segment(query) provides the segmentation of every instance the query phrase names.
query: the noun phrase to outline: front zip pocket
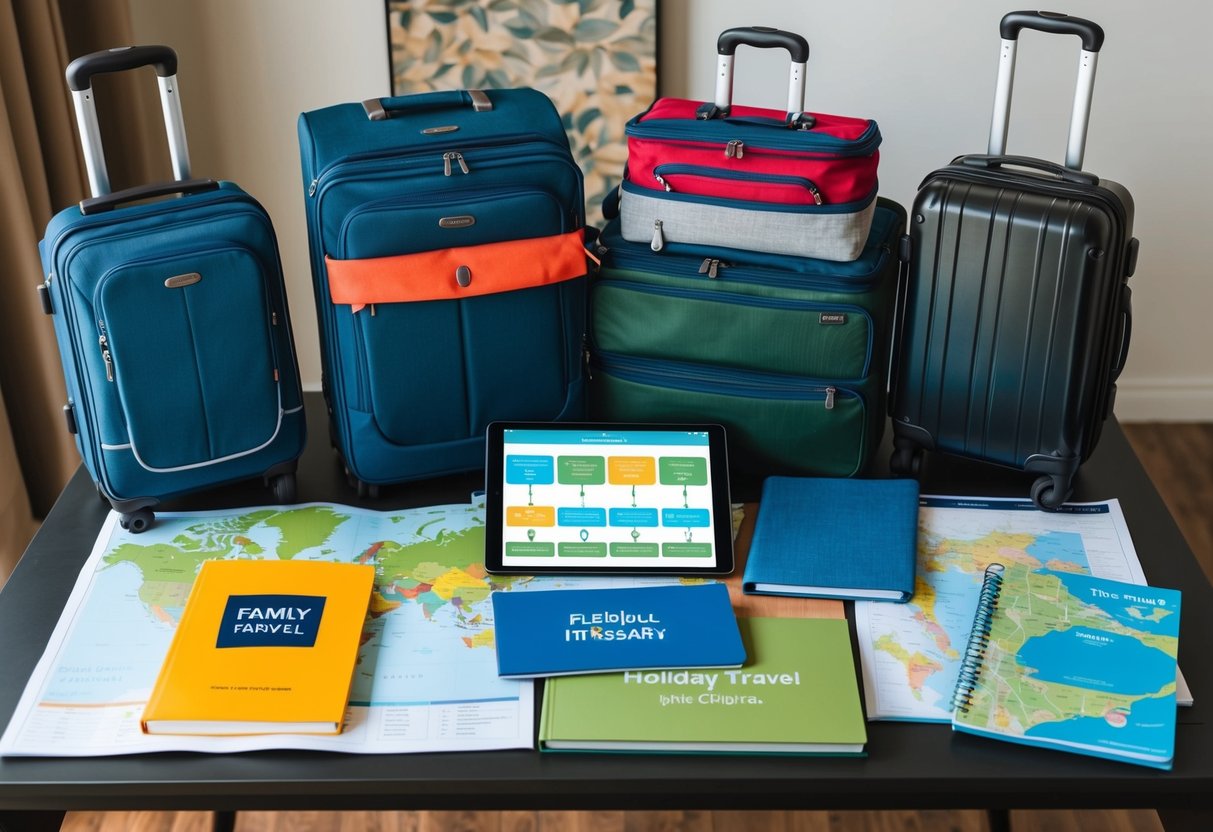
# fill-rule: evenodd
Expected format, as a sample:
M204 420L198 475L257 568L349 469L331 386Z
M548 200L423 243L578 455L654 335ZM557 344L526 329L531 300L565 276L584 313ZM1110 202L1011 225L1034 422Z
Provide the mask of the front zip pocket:
M99 359L111 378L129 438L129 448L143 469L159 472L184 470L218 463L261 450L277 435L281 421L279 375L271 331L276 322L267 301L265 272L255 252L241 245L190 251L137 260L114 267L99 280L93 302L97 317Z
M565 407L574 368L579 374L580 322L566 323L584 303L585 279L566 279L535 286L562 259L575 228L554 195L540 188L453 192L441 200L395 197L362 205L342 223L337 253L342 261L377 261L386 282L408 297L415 287L435 288L429 299L359 304L340 300L331 281L337 315L352 315L354 368L358 409L372 413L380 433L396 445L407 446L456 441L482 434L488 420L507 418L546 420L557 418ZM551 246L530 259L533 270L503 271L500 264L487 262L475 250L494 245ZM427 250L454 264L444 272L414 271L410 264L429 261ZM502 281L518 285L509 290L477 295L481 287ZM534 238L515 240L517 218L524 218ZM577 278L584 274L584 253L577 233ZM330 258L328 273L335 280L337 264Z
M859 380L869 375L873 351L874 327L870 313L856 305L739 293L715 282L700 289L605 277L594 282L591 297L591 320L596 346L609 352L644 355L737 368L820 378Z
M656 182L666 191L758 202L769 202L783 205L792 204L821 205L824 200L817 185L807 177L753 172L684 164L662 164L653 169Z
M717 423L724 424L729 438L731 463L754 472L849 476L859 472L869 453L866 400L856 389L829 381L778 374L731 370L708 365L636 357L598 351L592 355L591 398L594 417L606 421Z

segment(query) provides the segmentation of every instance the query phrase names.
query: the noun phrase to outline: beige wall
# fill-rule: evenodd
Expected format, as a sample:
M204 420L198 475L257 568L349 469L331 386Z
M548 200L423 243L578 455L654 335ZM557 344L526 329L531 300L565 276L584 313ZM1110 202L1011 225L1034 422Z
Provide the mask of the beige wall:
M1143 241L1134 290L1135 336L1116 411L1122 419L1213 419L1213 327L1205 321L1213 304L1207 201L1213 190L1213 83L1205 66L1206 34L1213 29L1213 6L1201 0L1172 0L1162 16L1136 0L1068 0L1063 10L1097 20L1108 34L1098 73L1085 168L1126 184L1137 200L1136 235ZM130 0L137 40L172 44L181 55L181 85L196 174L234 179L265 203L278 228L305 383L315 389L320 375L294 120L301 110L386 94L389 86L384 2L374 0ZM664 93L701 98L712 96L715 36L728 26L762 24L802 32L813 46L808 75L808 109L874 117L882 127L882 193L908 205L922 176L960 153L985 151L998 47L997 20L1010 6L1003 0L857 0L846 3L804 3L794 0L662 0L662 77ZM1078 41L1026 32L1022 37L1009 152L1059 158L1064 146ZM738 61L737 100L760 105L782 107L786 73L779 55L742 50Z

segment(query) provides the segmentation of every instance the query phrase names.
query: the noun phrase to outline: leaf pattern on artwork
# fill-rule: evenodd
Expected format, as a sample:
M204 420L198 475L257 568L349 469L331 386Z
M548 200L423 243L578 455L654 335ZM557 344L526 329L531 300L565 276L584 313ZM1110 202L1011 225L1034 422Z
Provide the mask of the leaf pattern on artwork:
M574 156L584 173L588 224L602 225L602 199L619 184L626 161L625 122L650 104L656 95L656 0L388 0L388 14L394 95L459 88L532 86L548 94L561 114Z

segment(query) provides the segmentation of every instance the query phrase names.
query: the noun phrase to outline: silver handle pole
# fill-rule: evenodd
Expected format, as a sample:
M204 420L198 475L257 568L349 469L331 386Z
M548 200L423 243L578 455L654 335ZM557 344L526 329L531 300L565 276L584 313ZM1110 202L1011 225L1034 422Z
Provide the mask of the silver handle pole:
M798 63L793 61L790 68L787 113L802 113L804 108L806 81L807 62Z
M719 110L726 111L730 108L733 90L734 54L719 54L717 63L715 97L714 104Z
M991 155L1001 155L1005 153L1009 126L1013 82L1017 51L1017 40L1002 39L994 105L987 153Z
M100 131L91 87L81 91L72 91L78 128L91 194L95 197L110 193L110 182L103 152Z
M1084 157L1098 56L1098 52L1090 52L1083 50L1080 54L1078 77L1068 136L1065 163L1067 167L1081 171Z
M177 85L176 75L158 77L162 110L168 139L171 160L175 179L186 180L190 178L191 168L182 112Z

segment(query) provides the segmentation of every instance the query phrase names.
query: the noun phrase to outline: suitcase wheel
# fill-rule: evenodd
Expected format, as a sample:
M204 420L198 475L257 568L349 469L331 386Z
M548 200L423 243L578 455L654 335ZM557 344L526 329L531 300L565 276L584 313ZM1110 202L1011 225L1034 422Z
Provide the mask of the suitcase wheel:
M896 447L889 464L892 473L897 476L910 476L916 478L920 475L923 454L921 449L912 446Z
M369 497L376 500L380 495L380 488L378 484L373 484L365 482L355 477L346 465L344 471L348 484L356 490L358 497L363 498Z
M142 508L132 512L122 514L119 519L119 523L122 528L137 534L147 530L152 524L154 520L154 512L149 508Z
M1030 495L1033 502L1039 509L1047 511L1054 511L1061 507L1072 494L1072 487L1067 477L1044 475L1034 481L1030 491Z
M297 481L294 473L287 473L273 477L271 484L274 497L277 503L281 505L290 504L295 502L297 497Z

